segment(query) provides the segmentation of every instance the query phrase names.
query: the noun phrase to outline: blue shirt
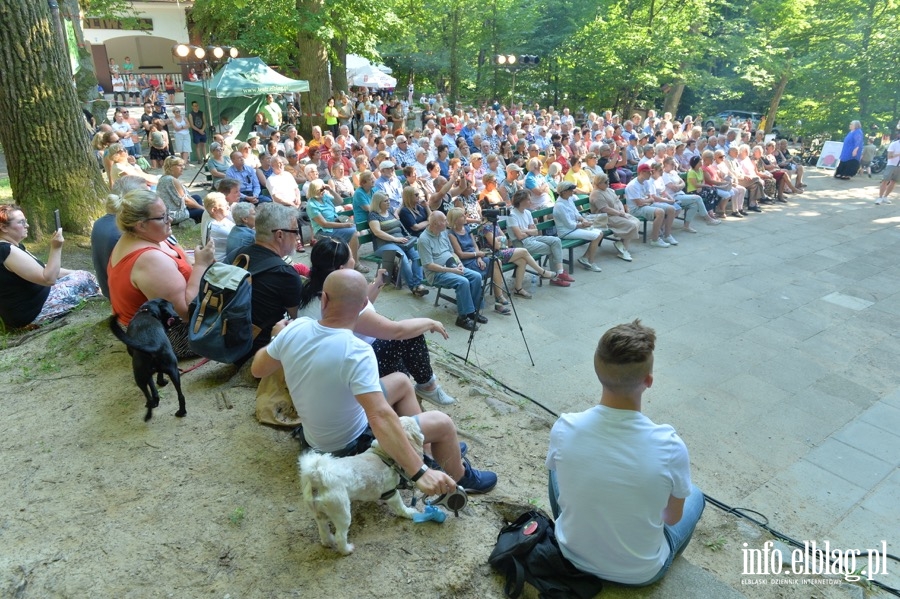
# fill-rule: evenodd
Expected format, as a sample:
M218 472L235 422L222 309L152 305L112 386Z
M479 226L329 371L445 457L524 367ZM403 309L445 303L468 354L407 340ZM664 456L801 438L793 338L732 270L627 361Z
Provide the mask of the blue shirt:
M375 180L375 190L379 191L388 196L390 203L390 212L394 214L401 204L403 185L397 176L393 176L386 178L382 176ZM365 220L357 222L365 222L369 219L366 213Z
M371 208L371 204L374 191L367 193L362 187L358 187L355 191L352 200L354 219L355 223L367 222L368 218L368 214Z
M326 193L321 200L317 199L310 199L307 204L307 213L312 225L314 233L333 233L333 229L323 227L314 220L321 214L326 222L337 222L337 216L336 211L331 197ZM368 222L366 220L357 222Z
M226 172L226 177L237 180L240 184L240 192L242 197L259 197L260 191L260 184L255 171L245 164L243 168L239 170L233 164Z

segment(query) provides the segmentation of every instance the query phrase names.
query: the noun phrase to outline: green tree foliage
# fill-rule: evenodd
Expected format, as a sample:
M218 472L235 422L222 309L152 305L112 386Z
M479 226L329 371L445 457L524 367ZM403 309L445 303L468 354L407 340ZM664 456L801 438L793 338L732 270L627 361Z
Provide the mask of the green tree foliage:
M480 0L363 0L350 4L330 0L197 0L192 15L206 41L230 40L246 54L256 54L298 76L321 78L330 66L334 84L342 90L345 59L348 52L381 59L393 68L400 87L412 79L419 91L440 92L468 103L496 100L586 107L590 110L666 109L679 114L713 114L728 108L770 113L769 126L777 119L780 128L796 128L796 120L803 120L801 131L842 130L849 117L885 125L898 118L900 35L900 0L760 0L753 2L682 0ZM540 66L515 71L515 98L511 97L513 73L492 63L494 54L538 54ZM328 90L313 93L313 105L323 104ZM308 55L320 56L311 69ZM82 0L115 4L121 0Z

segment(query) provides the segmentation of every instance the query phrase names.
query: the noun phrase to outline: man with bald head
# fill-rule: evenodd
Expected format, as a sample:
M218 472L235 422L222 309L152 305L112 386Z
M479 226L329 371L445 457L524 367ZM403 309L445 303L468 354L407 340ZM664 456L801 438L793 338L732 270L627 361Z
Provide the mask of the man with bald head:
M317 321L306 317L276 325L271 343L257 352L252 365L253 376L263 377L283 366L286 381L297 413L303 423L301 441L304 447L342 457L363 453L375 438L418 489L427 495L446 493L460 486L470 493L486 493L496 485L497 477L493 472L475 470L462 456L455 426L450 417L439 411L421 412L412 384L406 374L398 372L379 379L377 360L371 345L352 334L359 314L367 304L367 281L359 272L342 268L330 274L325 280L321 297L321 319ZM426 467L423 458L409 442L399 422L399 415L412 416L417 420L439 470Z
M428 226L419 236L418 247L421 262L426 278L431 285L455 289L456 295L456 302L458 314L456 325L470 331L478 331L478 323L485 323L489 320L478 312L483 301L482 292L482 276L479 272L465 267L458 258L452 248L447 230L447 219L445 214L439 210L434 210L429 217Z

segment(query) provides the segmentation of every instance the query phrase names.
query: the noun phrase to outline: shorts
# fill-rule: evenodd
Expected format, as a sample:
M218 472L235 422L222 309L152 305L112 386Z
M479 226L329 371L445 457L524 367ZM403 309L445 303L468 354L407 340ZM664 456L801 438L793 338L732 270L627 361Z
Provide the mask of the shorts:
M132 91L127 93L130 98L136 98L138 97L140 92Z
M654 220L656 212L661 209L651 205L649 206L644 206L636 208L630 212L634 216L638 218L642 218L650 221Z
M883 180L888 181L900 182L900 166L887 165L885 171L884 170Z
M197 132L192 130L191 133L192 142L195 144L206 143L207 139L206 135Z

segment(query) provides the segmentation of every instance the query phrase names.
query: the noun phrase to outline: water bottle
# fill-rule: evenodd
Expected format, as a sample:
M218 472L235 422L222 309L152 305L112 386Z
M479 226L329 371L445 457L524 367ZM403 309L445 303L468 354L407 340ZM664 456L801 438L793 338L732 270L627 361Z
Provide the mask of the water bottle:
M530 277L530 283L532 290L537 284L537 280L538 278L536 274L532 273Z

